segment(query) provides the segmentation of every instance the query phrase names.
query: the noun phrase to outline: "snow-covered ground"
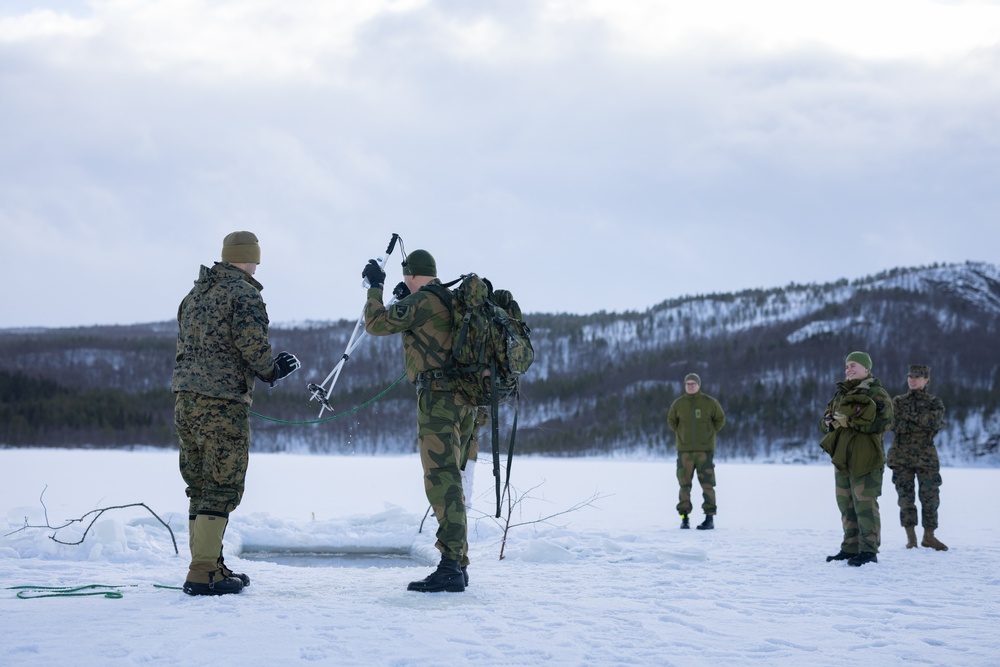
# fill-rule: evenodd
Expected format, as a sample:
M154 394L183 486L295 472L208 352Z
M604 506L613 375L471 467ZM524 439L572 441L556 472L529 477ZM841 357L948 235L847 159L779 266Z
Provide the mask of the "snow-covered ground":
M997 665L1000 661L1000 518L1000 469L945 469L939 536L951 550L905 549L891 482L886 478L883 499L883 543L879 563L856 568L824 560L839 547L840 531L830 467L730 464L717 466L719 509L716 531L678 530L673 462L649 460L516 458L513 471L519 501L503 560L499 560L502 531L492 518L491 468L485 460L478 465L469 588L462 594L420 594L405 591L406 582L426 576L435 561L433 516L418 534L426 508L417 456L363 457L252 455L244 504L234 512L226 540L227 562L253 579L243 594L195 599L166 586L180 586L187 567L186 501L173 452L0 450L0 506L7 518L0 545L0 665L456 665ZM247 558L249 550L405 551L417 558L413 566L301 567ZM142 507L104 512L79 546L63 546L49 538L78 541L86 522L58 531L21 526L47 524L39 496L43 499L52 526L108 506L144 503L172 526L181 554L176 554L168 531ZM57 597L19 600L15 586L79 586L93 584L118 585L123 597Z

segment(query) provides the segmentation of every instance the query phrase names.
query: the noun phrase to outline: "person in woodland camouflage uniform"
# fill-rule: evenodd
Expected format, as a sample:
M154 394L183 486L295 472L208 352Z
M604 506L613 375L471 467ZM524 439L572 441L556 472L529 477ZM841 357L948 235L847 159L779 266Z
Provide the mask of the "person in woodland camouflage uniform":
M435 259L425 250L416 250L408 254L402 265L404 280L393 292L400 300L386 308L382 303L385 274L375 260L370 260L361 274L369 283L364 311L366 332L379 336L402 334L404 360L407 377L417 390L418 446L423 470L425 493L438 521L436 548L442 553L437 570L423 580L409 583L408 590L423 592L463 592L468 582L467 516L460 469L472 434L477 407L458 391L442 371L451 354L452 317L449 307L432 290L422 288L429 284L438 284Z
M180 441L179 462L188 498L191 560L183 591L192 595L217 595L240 592L250 582L247 575L234 573L224 565L222 542L230 513L240 504L244 491L250 437L249 414L256 377L273 384L300 367L298 359L285 351L273 358L268 335L268 317L260 292L263 286L252 277L261 258L257 236L242 230L224 237L221 260L211 268L202 266L194 286L178 308L178 333L172 389L175 394L175 428Z
M880 517L878 499L881 493L885 458L882 439L894 420L892 401L879 380L871 375L872 361L867 352L855 351L847 356L845 362L845 380L839 383L835 395L828 404L820 424L825 434L819 445L830 455L835 468L836 497L842 520L843 538L840 550L836 555L827 557L827 562L847 560L849 565L857 566L876 561L880 543Z
M929 393L926 388L930 381L930 367L925 365L910 364L907 378L909 392L893 397L895 419L893 443L888 452L887 466L893 471L892 480L897 491L901 523L907 534L907 548L918 547L915 529L917 522L917 510L915 500L915 479L919 484L919 494L924 532L920 545L944 552L949 548L935 537L934 532L938 526L939 489L942 482L939 460L934 441L935 434L942 428L945 408L941 399Z
M719 401L701 391L701 377L695 373L690 373L685 376L685 394L674 401L669 408L667 420L676 437L677 461L676 473L680 488L677 509L682 518L681 529L689 529L689 515L693 508L691 494L693 477L696 471L703 497L702 508L705 514L705 520L696 527L700 530L714 529L714 517L717 512L715 485L714 453L716 448L716 435L725 425L725 415Z

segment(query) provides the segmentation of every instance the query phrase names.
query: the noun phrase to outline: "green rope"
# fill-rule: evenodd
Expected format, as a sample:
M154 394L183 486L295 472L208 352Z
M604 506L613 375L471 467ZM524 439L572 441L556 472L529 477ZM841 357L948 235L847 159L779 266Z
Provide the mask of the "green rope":
M111 585L93 584L75 587L63 586L47 586L27 585L10 587L6 590L18 590L17 597L21 599L29 599L59 597L71 597L102 596L109 599L121 599L124 595L116 589L138 586L136 584L128 585ZM154 588L173 590L183 590L179 587L153 584Z
M368 406L377 401L394 388L403 380L407 377L405 373L380 393L374 397L354 408L345 412L322 419L303 421L290 421L269 417L250 411L251 415L271 422L288 425L305 425L322 423L345 417L354 413Z
M21 586L9 587L8 590L18 590L17 597L21 599L29 599L53 597L103 596L110 599L119 599L124 596L116 590L96 590L100 589L117 589L123 586L111 586L95 584L76 587L69 587L61 586L57 587L43 586Z

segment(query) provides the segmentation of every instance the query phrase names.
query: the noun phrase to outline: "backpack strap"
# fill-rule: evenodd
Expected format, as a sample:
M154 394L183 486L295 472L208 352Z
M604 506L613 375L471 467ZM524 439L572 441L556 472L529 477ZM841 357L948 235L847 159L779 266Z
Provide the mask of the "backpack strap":
M493 385L491 392L490 408L491 424L491 439L496 496L496 511L495 518L501 518L501 505L503 496L509 494L509 486L514 449L518 417L519 395L514 396L514 412L507 455L506 475L502 489L500 477L499 403L499 389L495 364L491 360L491 381Z

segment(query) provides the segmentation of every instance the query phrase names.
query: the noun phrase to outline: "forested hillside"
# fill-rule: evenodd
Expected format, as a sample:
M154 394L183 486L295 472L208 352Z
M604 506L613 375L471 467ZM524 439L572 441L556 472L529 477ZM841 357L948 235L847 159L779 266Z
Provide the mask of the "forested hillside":
M666 301L644 311L585 315L530 313L531 294L515 295L527 312L537 359L525 381L518 428L519 451L565 455L608 453L671 455L674 439L665 423L666 407L682 392L682 377L693 370L703 376L704 390L720 399L729 420L719 439L719 458L777 461L820 460L817 422L842 373L844 356L853 349L868 350L875 362L874 372L893 394L906 391L906 365L915 361L933 366L931 390L942 397L948 409L946 430L937 437L944 461L953 463L1000 465L1000 390L996 387L1000 356L996 344L1000 320L1000 270L992 264L970 263L894 270L860 280L692 296ZM171 322L132 326L0 331L0 346L5 362L0 378L0 443L10 446L173 446L171 378L176 326ZM406 382L393 386L403 372L399 338L367 339L349 359L335 391L335 418L316 423L318 404L309 400L306 383L322 380L340 358L354 326L353 320L271 327L275 350L290 350L303 361L303 369L273 389L259 383L255 394L254 447L259 450L372 453L414 450L414 392Z

